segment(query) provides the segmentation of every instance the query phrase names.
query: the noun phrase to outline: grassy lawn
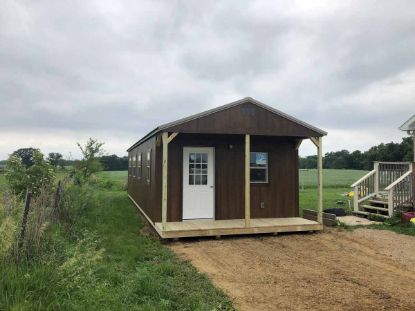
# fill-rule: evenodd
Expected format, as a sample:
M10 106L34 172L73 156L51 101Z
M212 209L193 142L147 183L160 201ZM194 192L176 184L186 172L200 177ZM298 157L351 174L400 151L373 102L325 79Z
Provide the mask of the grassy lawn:
M124 189L127 178L127 171L118 172L101 172L93 184L78 189L72 204L74 221L69 228L55 225L48 227L45 236L46 241L43 255L31 262L18 267L11 261L0 261L0 310L233 310L232 303L223 293L212 285L205 275L201 274L190 264L179 259L166 247L154 238L142 233L144 222L128 198ZM324 208L335 207L337 201L344 201L346 209L349 201L341 194L350 190L349 185L367 172L363 171L326 170L324 186ZM300 178L305 186L300 191L300 209L308 208L315 209L317 205L317 191L315 182L316 172L311 170L300 173ZM387 223L368 227L375 229L386 229L405 234L415 235L415 227ZM4 175L0 174L0 193L4 182Z
M99 180L95 185L84 187L77 196L78 200L73 202L73 207L76 212L76 219L71 228L49 227L46 236L47 241L44 255L34 262L17 266L11 262L1 262L0 299L0 310L215 310L232 310L232 304L226 296L212 285L205 275L201 274L190 264L179 259L166 247L157 240L141 233L144 223L125 193L119 186L125 179L126 173L110 173L104 172L99 175Z
M323 192L323 208L343 207L348 210L349 206L349 201L350 199L351 209L353 209L353 203L352 199L347 197L341 194L351 190L350 188L344 187L340 188L336 187L337 188L331 187L324 187ZM306 209L310 209L317 210L317 203L318 197L317 188L307 188L303 190L300 190L299 196L300 200L300 210ZM339 200L345 203L342 205L337 204Z

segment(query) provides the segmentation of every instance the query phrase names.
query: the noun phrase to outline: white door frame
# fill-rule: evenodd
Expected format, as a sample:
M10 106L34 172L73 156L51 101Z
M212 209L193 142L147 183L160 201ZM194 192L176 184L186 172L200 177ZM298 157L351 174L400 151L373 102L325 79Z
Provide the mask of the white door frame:
M183 146L183 159L182 172L183 176L182 183L182 220L199 219L215 219L215 147L207 147L203 146L199 147L189 146ZM186 189L189 189L189 162L188 155L193 152L197 153L200 152L208 152L208 172L207 185L195 185L191 187L206 187L208 191L204 194L209 195L208 200L211 200L211 208L207 213L209 217L193 217L187 216L185 211L186 207L186 203L189 204L197 204L197 201L193 203L186 202Z

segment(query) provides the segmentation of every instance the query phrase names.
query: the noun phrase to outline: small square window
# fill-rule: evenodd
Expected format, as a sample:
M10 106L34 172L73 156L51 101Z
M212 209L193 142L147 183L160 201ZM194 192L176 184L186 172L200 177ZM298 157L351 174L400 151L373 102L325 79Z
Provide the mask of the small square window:
M208 158L208 154L207 153L203 153L202 156L202 163L207 164L208 163L208 159L206 158Z
M189 156L189 163L195 163L195 158L196 158L194 153L190 153Z

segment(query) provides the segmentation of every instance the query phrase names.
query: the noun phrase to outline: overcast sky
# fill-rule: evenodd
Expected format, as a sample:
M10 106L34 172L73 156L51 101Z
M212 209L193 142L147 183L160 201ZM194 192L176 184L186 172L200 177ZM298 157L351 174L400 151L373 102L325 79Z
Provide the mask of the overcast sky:
M46 1L2 0L0 13L0 160L19 147L38 147L44 152L59 151L66 157L78 158L76 143L91 136L105 142L106 152L124 155L128 147L157 125L249 96L323 129L329 133L324 143L325 151L365 149L380 142L400 141L404 134L396 129L415 112L415 1L255 1L102 1ZM316 153L312 144L303 144L300 151L304 155Z

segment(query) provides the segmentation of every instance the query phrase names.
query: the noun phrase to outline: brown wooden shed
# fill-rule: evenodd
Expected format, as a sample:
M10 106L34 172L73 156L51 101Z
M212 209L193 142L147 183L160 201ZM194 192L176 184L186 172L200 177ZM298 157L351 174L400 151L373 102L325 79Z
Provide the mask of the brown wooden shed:
M322 137L328 133L253 99L248 97L237 101L157 127L129 148L128 193L130 198L162 238L274 232L321 230L322 190ZM318 149L319 187L319 222L310 221L299 217L298 149L303 139L311 139Z

